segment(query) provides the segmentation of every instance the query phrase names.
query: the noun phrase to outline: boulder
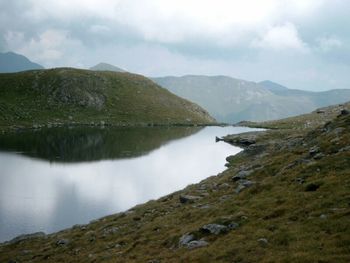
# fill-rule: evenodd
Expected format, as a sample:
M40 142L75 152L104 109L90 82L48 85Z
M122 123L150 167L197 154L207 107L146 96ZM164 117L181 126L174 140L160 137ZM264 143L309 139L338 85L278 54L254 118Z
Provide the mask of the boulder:
M214 234L217 235L227 233L229 229L228 228L227 226L218 224L208 224L203 226L199 229L203 232L206 233Z
M198 200L202 198L198 196L186 195L180 195L179 199L181 203L185 204L188 203L193 203Z

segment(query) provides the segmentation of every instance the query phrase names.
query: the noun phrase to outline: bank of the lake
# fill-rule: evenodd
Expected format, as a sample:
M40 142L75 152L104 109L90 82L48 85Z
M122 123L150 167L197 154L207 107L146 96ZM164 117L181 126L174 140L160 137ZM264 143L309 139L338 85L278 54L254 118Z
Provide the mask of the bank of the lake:
M34 237L0 245L0 261L65 262L350 262L350 224L349 217L350 183L349 179L350 169L350 123L349 104L317 110L311 114L270 123L253 124L276 129L257 133L253 133L224 137L224 141L245 146L245 151L227 159L229 168L223 172L161 198L135 207L125 212L105 217L86 225L74 227L51 235Z

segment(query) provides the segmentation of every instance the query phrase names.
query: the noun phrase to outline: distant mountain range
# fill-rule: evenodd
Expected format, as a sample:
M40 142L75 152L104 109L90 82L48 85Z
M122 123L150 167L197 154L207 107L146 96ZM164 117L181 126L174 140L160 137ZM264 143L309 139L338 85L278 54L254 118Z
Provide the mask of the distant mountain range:
M244 120L259 121L278 119L301 114L312 111L317 108L334 104L342 103L350 100L350 89L345 89L333 90L322 92L312 92L299 90L289 89L279 84L269 81L265 81L258 83L233 78L226 76L210 76L188 75L180 77L167 77L153 78L154 81L179 96L194 102L206 109L211 115L219 121L233 123Z
M38 64L31 61L23 55L17 54L13 52L7 52L5 53L0 53L0 73L20 72L21 71L37 69L44 69L44 67Z
M100 63L94 66L89 68L90 70L99 71L107 71L122 72L126 72L126 71L120 68L110 64L106 63Z

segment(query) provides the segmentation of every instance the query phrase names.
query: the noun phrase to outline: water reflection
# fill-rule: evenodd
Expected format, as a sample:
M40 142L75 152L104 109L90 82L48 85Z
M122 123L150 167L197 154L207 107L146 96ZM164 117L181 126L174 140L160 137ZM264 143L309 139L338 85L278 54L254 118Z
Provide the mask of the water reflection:
M215 143L215 137L250 130L245 128L221 127L208 127L191 136L172 141L147 154L136 158L74 163L49 162L43 159L35 159L9 152L0 152L0 240L7 240L19 234L43 231L47 233L59 230L79 223L86 223L95 218L125 210L135 205L164 195L182 188L191 183L197 182L224 169L225 157L241 150L223 142ZM70 160L77 159L72 156ZM157 145L161 144L158 140Z
M105 129L88 127L76 127L72 128L58 128L44 129L32 131L24 130L17 133L6 134L0 136L0 151L11 151L29 156L57 162L77 162L136 157L145 154L157 148L171 140L188 136L199 131L202 128L196 127L171 127L173 128L162 127L112 128Z

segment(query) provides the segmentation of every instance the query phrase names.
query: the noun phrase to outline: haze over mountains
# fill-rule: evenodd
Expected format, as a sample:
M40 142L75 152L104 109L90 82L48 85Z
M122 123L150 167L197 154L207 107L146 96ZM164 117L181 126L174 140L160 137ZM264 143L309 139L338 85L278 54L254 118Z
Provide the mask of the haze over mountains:
M311 111L319 107L346 102L350 99L350 90L346 89L340 90L333 90L322 92L310 92L306 91L289 89L279 84L269 81L265 81L258 83L233 78L226 76L210 76L188 75L180 77L167 77L153 78L154 81L179 96L185 98L198 104L204 108L215 118L219 121L233 123L244 120L257 121L261 121L277 119L297 115Z
M20 72L21 71L36 69L43 69L44 67L38 64L31 61L23 55L17 54L13 52L7 52L5 53L0 53L0 73Z

